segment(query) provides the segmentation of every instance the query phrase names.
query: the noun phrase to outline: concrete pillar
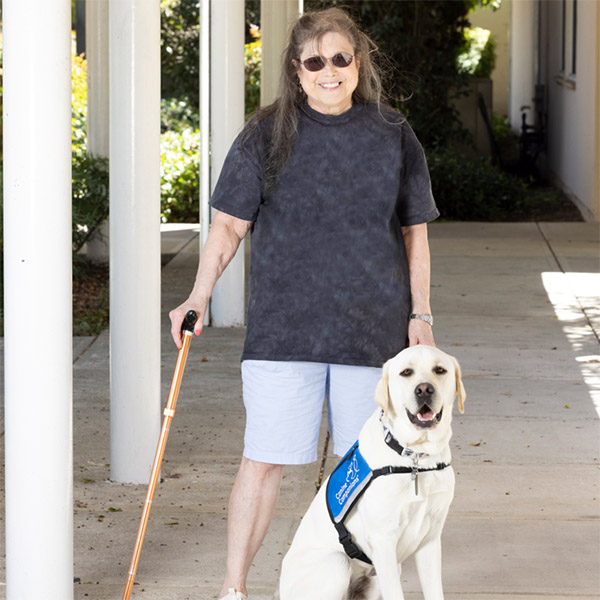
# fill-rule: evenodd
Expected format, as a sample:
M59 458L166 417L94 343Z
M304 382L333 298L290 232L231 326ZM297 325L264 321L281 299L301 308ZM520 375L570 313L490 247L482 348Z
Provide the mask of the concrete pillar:
M200 254L207 238L210 226L210 218L211 214L209 204L211 193L210 174L211 170L210 163L210 28L210 6L211 0L200 0L200 28L199 45L200 67L199 71L200 123L200 209L199 213L200 233ZM210 324L210 309L205 313L204 322L205 326Z
M270 104L277 98L282 54L286 46L290 24L296 20L303 10L303 3L296 0L261 0L261 29L262 51L261 76L261 107Z
M210 75L211 87L211 138L212 142L211 163L211 184L214 188L227 153L233 141L244 125L244 31L245 23L244 0L212 0L211 5ZM236 256L221 277L213 293L211 305L213 326L243 326L245 318L244 242L242 242Z
M6 599L10 600L68 600L73 598L72 379L71 162L71 0L3 0L4 238L5 411L6 489Z
M108 157L109 153L109 30L108 26L109 4L106 0L86 0L86 48L88 93L87 120L87 143L88 153L93 156ZM87 257L94 262L108 263L109 257L109 233L108 220L100 228L97 233L87 244Z
M537 20L538 2L522 2L513 0L510 4L511 11L510 22L510 69L509 92L509 121L513 130L519 133L521 129L522 106L529 106L532 110L528 111L528 122L533 124L534 108L533 98L535 89L537 65L536 61L538 33Z
M210 0L200 0L200 54L200 128L201 142L200 165L200 222L201 230L200 241L202 249L207 238L210 222L210 210L209 203L211 191L210 180Z
M144 483L148 481L160 427L160 92L160 19L159 0L109 0L110 53L110 282L111 446L111 479L120 482Z
M593 194L592 203L592 216L594 221L600 221L600 75L596 70L595 77L595 100L594 104L595 108L593 118L595 125L594 162L594 173L592 181ZM595 64L600 66L600 4L596 4L595 34Z
M87 125L87 147L90 155L108 157L109 153L109 29L108 25L109 17L109 3L105 0L86 0L86 49L88 90Z

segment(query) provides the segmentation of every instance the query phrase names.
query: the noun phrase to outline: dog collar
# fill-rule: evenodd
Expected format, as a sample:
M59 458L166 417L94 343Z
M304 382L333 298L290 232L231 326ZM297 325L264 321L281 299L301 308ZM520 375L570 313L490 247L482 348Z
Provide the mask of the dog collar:
M380 413L379 419L383 429L384 435L384 440L387 445L398 454L401 456L411 458L415 467L419 459L428 455L425 453L418 453L408 448L403 447L397 439L395 438L390 430L383 421L384 413L383 408Z

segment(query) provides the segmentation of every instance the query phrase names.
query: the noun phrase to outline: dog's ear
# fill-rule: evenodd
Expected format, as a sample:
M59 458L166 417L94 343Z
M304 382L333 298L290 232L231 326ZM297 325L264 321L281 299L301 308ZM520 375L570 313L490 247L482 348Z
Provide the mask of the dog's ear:
M382 376L377 385L375 392L375 401L383 410L386 415L389 407L390 399L388 387L389 383L389 360L383 365L382 372Z
M464 403L466 399L466 392L462 380L462 375L460 366L457 360L453 357L454 366L455 370L456 390L457 399L459 412L462 414L464 413Z

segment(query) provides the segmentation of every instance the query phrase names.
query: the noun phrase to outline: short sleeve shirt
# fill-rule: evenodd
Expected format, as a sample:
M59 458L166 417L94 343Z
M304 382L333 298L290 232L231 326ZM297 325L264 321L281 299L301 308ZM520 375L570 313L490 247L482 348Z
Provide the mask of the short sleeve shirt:
M243 142L239 136L229 152L211 200L211 207L252 223L247 334L242 359L321 362L365 366L379 366L406 346L411 299L407 258L401 227L429 222L439 215L433 199L424 152L404 117L389 107L355 104L341 115L324 115L304 104L298 115L298 130L293 152L275 187L265 191L262 180L262 163L272 121L268 118L260 122Z

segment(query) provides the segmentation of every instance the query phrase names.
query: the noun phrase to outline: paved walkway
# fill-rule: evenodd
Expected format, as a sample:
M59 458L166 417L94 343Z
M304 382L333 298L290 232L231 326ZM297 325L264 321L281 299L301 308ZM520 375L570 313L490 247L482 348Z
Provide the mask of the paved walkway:
M468 396L465 414L454 416L453 462L457 476L456 496L444 532L444 581L447 600L485 600L592 599L600 596L600 482L598 414L600 410L600 284L598 224L579 223L533 224L481 224L443 223L430 226L433 272L432 300L437 344L461 361ZM154 600L213 600L221 585L225 555L226 505L241 453L244 418L239 377L239 358L244 335L243 329L209 329L193 341L162 471L163 478L156 495L133 597ZM108 333L95 338L74 338L75 529L76 565L75 599L106 600L120 599L146 488L109 483L109 386ZM273 526L254 564L249 583L251 600L272 600L281 562L301 516L313 497L320 464L287 469ZM166 400L176 354L169 339L167 311L186 296L196 269L197 243L191 230L163 233L163 253L176 255L163 270L163 396ZM421 598L413 564L407 564L402 577L407 600ZM334 466L330 456L326 468Z

